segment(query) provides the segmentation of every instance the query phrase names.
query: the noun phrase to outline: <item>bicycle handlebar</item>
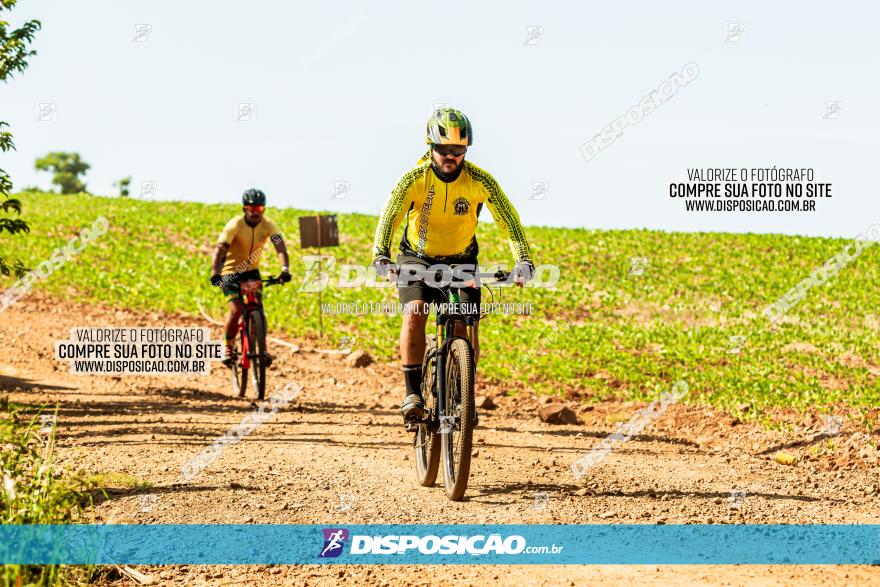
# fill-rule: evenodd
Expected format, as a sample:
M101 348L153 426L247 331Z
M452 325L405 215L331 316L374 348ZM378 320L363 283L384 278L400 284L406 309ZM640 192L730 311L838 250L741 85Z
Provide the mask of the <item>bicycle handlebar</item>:
M497 281L484 285L496 285L502 283L508 283L512 273L507 271L499 270L493 273L466 273L463 275L473 278L468 280L459 280L460 283L476 282L481 279L486 278L493 278ZM423 279L429 277L434 280L438 278L443 279L445 274L452 273L452 271L441 269L433 270L413 268L412 266L408 266L406 273L411 276ZM401 275L400 265L391 263L388 271Z
M259 280L264 286L279 285L285 285L278 277L271 277ZM232 289L240 289L240 282L231 282L226 286Z

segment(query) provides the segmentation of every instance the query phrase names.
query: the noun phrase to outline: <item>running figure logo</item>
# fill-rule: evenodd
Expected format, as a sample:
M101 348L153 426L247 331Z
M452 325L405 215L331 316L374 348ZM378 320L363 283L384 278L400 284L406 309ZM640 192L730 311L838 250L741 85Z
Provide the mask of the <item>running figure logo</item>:
M337 557L342 553L345 542L348 540L349 532L347 529L338 528L322 529L324 537L323 549L318 557L325 558Z

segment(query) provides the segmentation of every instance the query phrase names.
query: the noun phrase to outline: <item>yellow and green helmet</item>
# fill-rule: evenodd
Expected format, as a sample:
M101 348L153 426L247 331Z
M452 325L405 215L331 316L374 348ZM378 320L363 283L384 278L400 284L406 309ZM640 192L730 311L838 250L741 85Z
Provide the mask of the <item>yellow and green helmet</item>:
M426 140L428 144L451 145L459 145L468 146L472 144L473 138L473 131L469 119L459 110L447 107L441 107L434 111L427 124L427 135Z

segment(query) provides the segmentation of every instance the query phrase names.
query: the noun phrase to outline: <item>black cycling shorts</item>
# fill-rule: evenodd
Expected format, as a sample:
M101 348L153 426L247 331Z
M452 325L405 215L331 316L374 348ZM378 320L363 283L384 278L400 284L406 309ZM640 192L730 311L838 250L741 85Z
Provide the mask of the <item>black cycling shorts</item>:
M405 304L412 302L421 301L431 304L440 304L449 302L443 290L431 286L422 281L415 281L410 283L398 285L400 303ZM461 308L467 310L463 314L471 316L477 321L480 317L479 307L481 302L481 293L480 288L470 287L459 289ZM443 262L434 261L400 253L397 258L398 266L415 265L426 269L432 265ZM401 274L405 275L405 271L401 270Z
M253 269L237 274L230 274L222 275L221 288L224 295L228 301L233 301L237 299L239 292L238 283L242 281L256 280L260 280L261 276L258 269Z

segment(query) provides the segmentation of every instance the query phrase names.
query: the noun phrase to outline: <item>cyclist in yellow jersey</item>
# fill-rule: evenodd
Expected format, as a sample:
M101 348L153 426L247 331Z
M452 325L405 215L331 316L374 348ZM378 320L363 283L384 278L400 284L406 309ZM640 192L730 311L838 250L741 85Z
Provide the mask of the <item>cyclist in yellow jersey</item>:
M242 310L242 304L238 296L238 282L260 279L259 264L264 246L270 238L281 262L282 271L278 279L284 283L291 281L288 253L281 233L273 222L264 216L266 197L262 190L248 189L242 197L243 215L237 216L228 222L220 234L212 260L211 284L220 287L227 299L229 309L225 324L226 352L224 364L231 367L232 346L235 339Z
M464 114L452 108L441 108L434 112L428 122L427 139L430 149L417 166L402 176L383 207L375 235L373 251L374 263L379 274L397 280L390 256L391 241L400 223L405 226L397 262L398 266L413 265L427 267L435 264L477 266L478 245L475 234L479 214L485 203L499 227L506 235L516 263L514 271L515 283L520 287L531 278L534 268L529 247L517 213L495 179L486 171L464 159L468 146L472 144L473 130L470 122ZM422 418L424 411L421 390L421 363L425 349L425 330L429 302L440 302L438 291L422 282L399 284L400 302L405 304L400 340L400 350L405 382L405 398L401 409L405 418L411 415ZM480 291L478 287L461 289L461 302L469 308L480 307ZM479 356L478 327L476 322L472 331L475 363ZM479 319L479 311L472 316Z

